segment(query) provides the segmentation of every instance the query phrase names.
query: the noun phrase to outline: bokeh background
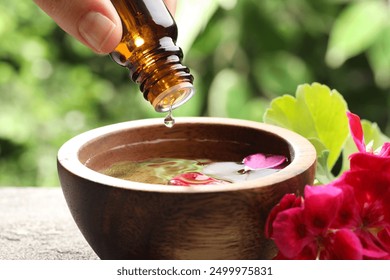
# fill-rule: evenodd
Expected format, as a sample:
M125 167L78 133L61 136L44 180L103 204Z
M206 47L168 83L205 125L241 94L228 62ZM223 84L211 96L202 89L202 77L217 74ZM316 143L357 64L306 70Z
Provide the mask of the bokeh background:
M185 54L185 63L195 76L196 96L181 108L174 112L174 116L214 116L238 118L260 121L272 98L285 94L294 94L298 84L319 82L339 91L347 101L350 109L362 117L378 123L383 132L390 136L390 0L206 0L178 0L179 4L175 17L179 27L179 43ZM66 34L31 1L12 1L0 0L0 186L59 186L56 171L56 154L60 146L68 139L84 131L107 124L145 118L160 117L143 98L136 85L132 84L125 69L117 65L107 56L96 55Z

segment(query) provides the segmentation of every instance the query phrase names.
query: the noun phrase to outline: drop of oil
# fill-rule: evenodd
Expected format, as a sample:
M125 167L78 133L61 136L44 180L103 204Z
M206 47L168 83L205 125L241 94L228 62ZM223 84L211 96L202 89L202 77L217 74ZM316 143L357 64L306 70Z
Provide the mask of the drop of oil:
M172 108L170 108L168 113L164 120L164 123L166 127L171 128L173 127L175 123L175 119L173 117L172 112Z

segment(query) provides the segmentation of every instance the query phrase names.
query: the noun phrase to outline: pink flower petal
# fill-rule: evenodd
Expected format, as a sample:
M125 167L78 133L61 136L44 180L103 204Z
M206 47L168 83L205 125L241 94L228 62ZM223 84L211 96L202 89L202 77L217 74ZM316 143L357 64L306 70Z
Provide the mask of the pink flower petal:
M359 170L355 171L347 171L341 178L345 184L352 186L354 190L354 195L359 207L359 213L360 227L367 230L372 229L377 229L389 226L390 224L390 206L388 202L390 198L390 172L380 172L368 170Z
M255 154L253 154L248 156L243 159L243 163L245 167L245 169L249 170L253 170L267 168L275 168L279 166L285 162L286 161L286 157L285 156L277 155L270 155L259 153Z
M354 190L355 197L361 209L361 214L362 216L366 211L371 217L374 212L371 212L378 207L389 204L384 199L388 197L389 192L390 178L390 174L383 172L374 172L370 170L357 170L345 172L341 178L345 184L352 186ZM383 212L379 214L378 219L380 219L379 216L383 215ZM367 212L369 209L371 213ZM363 218L368 218L368 216ZM365 221L366 223L369 221Z
M298 197L294 194L289 193L291 194L288 194L284 195L280 202L275 206L273 208L268 216L266 223L265 234L266 238L272 238L273 232L273 223L277 215L281 212L288 209L292 208L299 207L302 205L302 201L303 201L302 197Z
M363 131L359 116L350 112L347 112L347 116L349 120L349 125L351 134L354 141L357 147L360 152L366 152L366 147L364 142L364 138Z
M356 234L350 230L346 229L341 229L334 233L330 233L324 241L324 251L320 255L320 259L341 260L361 260L363 256L362 253L363 249L360 241Z
M287 258L291 259L295 258L301 254L303 249L311 243L315 242L315 237L308 232L305 224L303 218L303 208L294 207L283 211L278 214L275 219L273 223L273 239L278 248L283 256Z
M381 149L381 150L378 155L382 157L390 157L390 142L385 142L387 143L384 143Z
M304 192L305 198L304 213L305 223L312 234L317 235L321 235L328 230L328 228L333 221L337 218L338 211L340 207L342 200L342 190L338 188L334 187L330 185L324 186L306 186Z
M182 174L181 174L171 179L168 183L170 185L181 186L202 185L213 185L224 184L228 183L228 182L216 179L208 176L199 172L190 172Z
M386 250L389 255L390 253L390 227L384 229L379 232L378 231L377 237L382 247Z
M367 231L359 230L357 230L356 233L358 236L360 240L363 247L362 252L365 259L383 259L388 257L389 253L386 249L381 246L380 242L374 235Z
M316 243L312 242L305 246L298 255L296 255L292 258L288 258L285 256L279 251L277 255L272 259L277 260L315 260L317 256L318 247Z
M390 169L390 156L386 157L369 153L355 153L350 156L350 168L352 171L361 170L369 170L373 172L388 172Z
M339 210L335 219L331 224L331 228L355 228L359 226L361 222L359 211L360 210L359 205L355 197L354 191L353 187L347 184L341 180L338 180L334 182L333 181L332 185L341 189L342 191L342 201Z

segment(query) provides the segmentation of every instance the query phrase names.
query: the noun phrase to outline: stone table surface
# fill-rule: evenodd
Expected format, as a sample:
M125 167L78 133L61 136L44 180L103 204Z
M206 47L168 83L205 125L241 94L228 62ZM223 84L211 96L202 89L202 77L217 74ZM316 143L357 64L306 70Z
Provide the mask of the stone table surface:
M60 187L0 187L0 260L56 260L60 259L67 260L94 260L99 258L89 246L77 227L68 209Z

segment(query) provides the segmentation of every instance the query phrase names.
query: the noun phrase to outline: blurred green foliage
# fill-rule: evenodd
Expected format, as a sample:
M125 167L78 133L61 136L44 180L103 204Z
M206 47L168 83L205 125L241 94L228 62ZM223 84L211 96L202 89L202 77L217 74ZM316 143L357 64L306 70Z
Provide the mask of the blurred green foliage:
M214 0L211 14L211 4L194 10L198 14L176 15L190 21L193 16L195 25L179 25L179 36L196 33L194 39L185 51L185 64L190 67L195 77L197 93L193 99L175 112L175 116L203 115L240 118L260 121L272 98L285 94L293 94L299 84L319 82L339 91L347 102L350 110L364 118L376 122L386 134L390 135L390 5L388 0L288 0L231 0L220 1ZM36 7L32 1L10 1L0 0L0 185L32 186L43 186L58 185L55 162L57 150L68 139L86 130L111 123L159 116L143 98L137 87L129 81L127 71L117 65L107 56L98 56L59 29L53 21ZM180 6L195 5L200 1L178 0Z

